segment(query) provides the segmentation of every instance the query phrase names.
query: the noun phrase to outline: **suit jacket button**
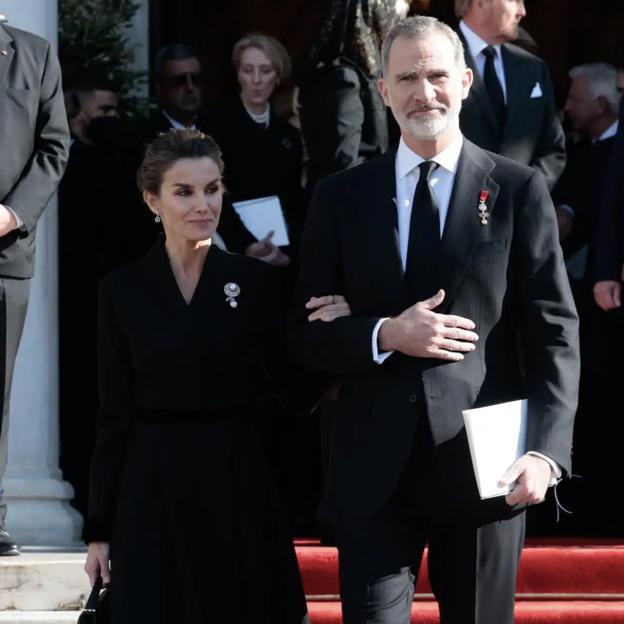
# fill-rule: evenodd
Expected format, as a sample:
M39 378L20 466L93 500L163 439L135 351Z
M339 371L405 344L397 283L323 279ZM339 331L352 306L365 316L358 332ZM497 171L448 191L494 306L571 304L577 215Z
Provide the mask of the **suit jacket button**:
M409 398L410 403L416 403L418 400L418 395L416 394L411 394Z

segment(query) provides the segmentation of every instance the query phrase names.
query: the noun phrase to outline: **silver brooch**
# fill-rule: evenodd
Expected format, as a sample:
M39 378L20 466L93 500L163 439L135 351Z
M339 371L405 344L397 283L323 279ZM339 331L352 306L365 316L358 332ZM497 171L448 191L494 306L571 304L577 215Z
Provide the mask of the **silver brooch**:
M224 287L224 292L226 296L226 301L232 308L236 308L239 305L236 299L240 294L241 290L238 284L232 282L228 282Z

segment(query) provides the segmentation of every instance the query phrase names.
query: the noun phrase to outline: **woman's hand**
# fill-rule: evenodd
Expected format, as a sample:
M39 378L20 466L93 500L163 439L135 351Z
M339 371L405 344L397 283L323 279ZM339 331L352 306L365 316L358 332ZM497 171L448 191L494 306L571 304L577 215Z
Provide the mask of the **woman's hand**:
M351 310L349 304L343 296L339 295L328 295L320 297L311 297L305 307L310 310L314 310L308 316L308 321L321 320L325 322L331 322L337 318L351 315Z
M111 576L110 574L109 557L109 543L105 542L89 542L87 557L84 569L88 576L92 588L99 576L102 578L103 585L109 585Z
M276 246L271 242L274 235L274 231L270 231L267 236L253 243L246 248L245 255L257 258L273 266L280 267L285 267L290 265L290 258Z

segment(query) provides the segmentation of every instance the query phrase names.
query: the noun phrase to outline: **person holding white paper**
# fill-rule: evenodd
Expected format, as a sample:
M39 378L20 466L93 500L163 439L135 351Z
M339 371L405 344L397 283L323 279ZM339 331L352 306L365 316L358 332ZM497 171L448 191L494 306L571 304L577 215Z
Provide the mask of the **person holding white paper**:
M459 112L474 77L465 64L463 47L455 31L433 18L418 16L399 22L387 35L382 48L383 74L379 90L402 130L398 150L325 179L317 185L303 235L291 325L291 351L312 370L329 371L337 377L332 410L335 414L329 490L335 494L343 623L409 624L416 575L427 542L430 584L439 603L441 624L512 624L516 575L524 534L524 506L541 501L550 482L571 471L571 443L579 377L578 322L558 239L554 208L541 172L481 149L464 138L459 129ZM481 500L474 475L461 411L527 397L527 452L500 479L516 486L508 496ZM338 292L345 295L353 314L330 323L308 322L305 304L316 292Z
M221 147L227 172L225 181L231 201L235 203L275 196L279 198L292 238L296 239L301 226L304 212L301 185L302 153L302 142L299 130L276 116L270 103L271 99L279 85L289 78L291 67L291 62L287 52L281 43L274 38L260 33L250 33L239 40L233 48L232 61L240 88L240 94L216 107L208 116L208 130ZM286 251L291 256L297 242L292 240Z

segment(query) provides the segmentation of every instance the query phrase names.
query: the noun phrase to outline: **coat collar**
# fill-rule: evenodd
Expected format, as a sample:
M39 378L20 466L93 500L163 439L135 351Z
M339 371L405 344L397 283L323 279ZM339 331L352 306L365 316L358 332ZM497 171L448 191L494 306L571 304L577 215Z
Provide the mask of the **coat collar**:
M139 262L143 270L142 272L151 290L161 303L174 317L185 314L192 316L191 311L201 308L201 300L206 294L206 281L208 274L218 271L224 253L213 244L209 249L201 275L190 303L186 303L179 288L171 267L165 246L165 238L162 234L151 249Z

